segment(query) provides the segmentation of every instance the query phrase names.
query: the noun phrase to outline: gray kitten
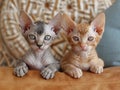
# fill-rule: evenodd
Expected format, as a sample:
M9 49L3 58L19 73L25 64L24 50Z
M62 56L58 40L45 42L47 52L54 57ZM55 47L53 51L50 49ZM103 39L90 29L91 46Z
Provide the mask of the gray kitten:
M56 36L58 32L60 29L59 21L61 17L61 13L59 13L47 24L43 22L39 21L33 23L29 16L23 11L21 11L19 19L20 21L20 25L22 29L24 37L25 37L29 44L31 48L26 54L26 55L21 58L14 69L14 74L19 77L21 77L25 75L28 71L28 66L31 69L36 69L41 71L41 73L42 77L46 79L50 79L54 77L55 72L60 68L60 65L58 61L54 59L54 58L50 51L50 48L49 48L52 42Z

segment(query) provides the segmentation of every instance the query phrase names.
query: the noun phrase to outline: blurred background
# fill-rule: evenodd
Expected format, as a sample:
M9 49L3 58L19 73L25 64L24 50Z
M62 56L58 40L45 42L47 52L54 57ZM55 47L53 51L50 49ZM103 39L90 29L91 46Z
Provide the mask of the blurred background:
M103 12L112 5L115 1L116 0L0 0L0 66L6 66L13 67L15 64L17 59L18 59L24 55L30 47L29 46L25 39L22 35L20 31L21 29L19 26L19 21L18 19L20 10L23 10L27 12L34 22L35 21L41 20L47 22L48 22L60 11L62 11L69 15L74 21L78 23L87 22L89 23L96 15L102 12ZM59 36L53 43L51 47L52 52L57 59L60 60L63 56L70 48L69 44L67 42L65 35L61 32L59 35Z

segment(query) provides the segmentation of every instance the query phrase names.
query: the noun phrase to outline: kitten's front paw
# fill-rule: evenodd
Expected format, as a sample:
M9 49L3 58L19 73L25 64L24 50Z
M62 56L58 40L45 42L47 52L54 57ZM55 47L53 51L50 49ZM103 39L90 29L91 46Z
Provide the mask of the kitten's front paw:
M14 68L14 74L19 77L21 77L25 75L28 71L28 68L26 64L24 63L23 63L19 65Z
M74 78L80 78L83 74L81 69L79 68L72 68L68 70L65 70L65 72L69 75Z
M91 66L90 71L95 73L99 74L103 72L103 67L101 66L95 65L97 66Z
M55 75L55 71L51 70L51 69L47 67L45 68L41 71L42 78L43 77L45 79L52 79Z

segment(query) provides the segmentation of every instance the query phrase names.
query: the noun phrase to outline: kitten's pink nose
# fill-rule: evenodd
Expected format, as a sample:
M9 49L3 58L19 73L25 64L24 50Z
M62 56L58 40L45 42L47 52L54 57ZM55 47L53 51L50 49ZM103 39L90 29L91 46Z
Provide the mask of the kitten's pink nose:
M85 43L81 43L80 46L82 50L86 51L87 49L87 45Z

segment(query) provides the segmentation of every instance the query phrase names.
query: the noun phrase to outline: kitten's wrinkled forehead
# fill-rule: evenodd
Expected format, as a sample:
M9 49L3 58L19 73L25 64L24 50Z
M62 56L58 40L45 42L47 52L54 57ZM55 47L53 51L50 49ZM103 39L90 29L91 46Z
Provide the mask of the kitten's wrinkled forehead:
M54 36L55 36L55 34L54 30L52 26L46 23L41 21L36 21L38 22L33 23L30 28L31 31L37 33L38 35L47 34Z
M84 35L85 34L88 32L89 28L90 25L86 23L81 23L83 24L78 24L76 29L82 34Z
M45 23L41 21L38 21L33 24L35 25L32 25L32 29L36 32L38 33L36 34L42 35L40 34L44 33L44 29Z

